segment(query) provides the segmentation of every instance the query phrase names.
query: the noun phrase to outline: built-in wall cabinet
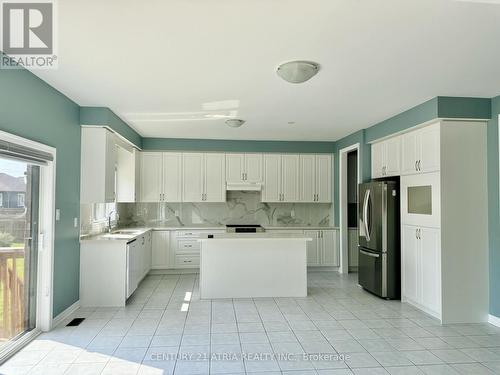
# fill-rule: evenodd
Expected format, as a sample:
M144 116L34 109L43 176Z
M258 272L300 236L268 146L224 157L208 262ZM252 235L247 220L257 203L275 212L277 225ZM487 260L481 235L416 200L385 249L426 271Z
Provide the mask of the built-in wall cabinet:
M373 143L371 147L371 168L372 178L380 178L400 175L401 171L401 141L400 137L395 137L379 142Z
M140 197L142 202L182 202L182 154L178 153L146 152L141 152L140 183Z
M333 171L332 154L295 154L229 153L173 152L139 151L105 127L82 127L81 166L81 203L142 202L226 202L226 190L261 190L261 202L286 203L332 203L332 175Z
M438 171L440 168L440 124L434 124L411 132L407 133L402 136L403 149L402 158L402 167L401 174L406 175Z
M401 206L401 287L403 300L447 323L469 323L485 321L488 310L488 250L486 144L486 121L459 121L443 120L411 129L397 138L401 140L400 172ZM380 170L384 153L381 145L375 142L372 146L372 168ZM390 138L383 141L389 145Z
M300 194L299 198L300 202L323 203L330 203L332 198L332 189L331 185L332 177L332 156L327 154L314 155L310 154L302 154L300 157L299 172L300 190Z
M327 154L322 155L306 154L264 154L264 184L262 190L262 202L302 202L331 203L332 199L332 156Z
M116 201L120 203L136 202L138 200L140 176L139 177L140 163L139 151L133 147L132 149L116 145L116 181L115 185L116 191Z
M225 154L221 153L182 153L183 166L182 189L183 202L226 202L226 173Z
M263 182L263 155L255 153L226 153L226 182L230 184L253 183L257 184Z
M116 157L116 143L114 134L106 128L98 127L82 127L81 132L81 169L80 192L80 203L105 203L114 202L116 198L115 179Z

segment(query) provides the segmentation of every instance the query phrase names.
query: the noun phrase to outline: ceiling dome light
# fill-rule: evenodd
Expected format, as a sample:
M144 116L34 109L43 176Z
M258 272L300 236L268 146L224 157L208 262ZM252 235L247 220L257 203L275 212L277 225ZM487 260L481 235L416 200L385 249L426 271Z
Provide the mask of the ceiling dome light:
M276 72L279 76L286 81L292 83L302 83L308 80L318 73L319 69L319 64L313 62L305 61L291 61L279 65Z
M240 119L229 119L225 121L226 125L233 128L237 128L241 126L245 123L245 121Z

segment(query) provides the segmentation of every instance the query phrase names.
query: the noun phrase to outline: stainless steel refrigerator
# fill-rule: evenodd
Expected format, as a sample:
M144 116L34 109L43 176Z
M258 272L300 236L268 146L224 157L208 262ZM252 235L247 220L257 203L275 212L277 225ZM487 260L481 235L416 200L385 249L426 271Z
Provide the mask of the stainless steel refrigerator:
M359 284L365 289L381 297L389 299L400 299L400 218L399 185L398 181L373 181L359 185L358 213L359 221L359 257L358 272Z

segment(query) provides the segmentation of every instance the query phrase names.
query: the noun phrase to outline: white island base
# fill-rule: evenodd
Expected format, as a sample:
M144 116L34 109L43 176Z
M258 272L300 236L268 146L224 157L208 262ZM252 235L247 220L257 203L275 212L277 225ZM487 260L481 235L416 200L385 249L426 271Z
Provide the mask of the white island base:
M215 235L215 238L206 238L200 239L200 294L202 299L229 298L288 297L307 297L307 270L306 243L312 239L300 235L244 234L227 234L225 235Z

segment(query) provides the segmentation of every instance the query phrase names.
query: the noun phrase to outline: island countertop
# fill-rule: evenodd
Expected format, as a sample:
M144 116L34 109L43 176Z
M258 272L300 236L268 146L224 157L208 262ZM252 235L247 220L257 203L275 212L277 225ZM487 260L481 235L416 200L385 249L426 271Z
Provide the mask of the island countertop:
M312 238L303 234L297 233L274 233L260 232L258 233L225 233L209 235L203 235L198 238L198 241L228 240L278 240L295 239L299 240L312 241Z

